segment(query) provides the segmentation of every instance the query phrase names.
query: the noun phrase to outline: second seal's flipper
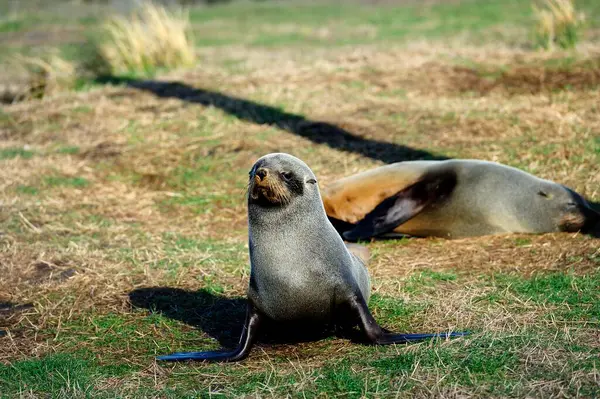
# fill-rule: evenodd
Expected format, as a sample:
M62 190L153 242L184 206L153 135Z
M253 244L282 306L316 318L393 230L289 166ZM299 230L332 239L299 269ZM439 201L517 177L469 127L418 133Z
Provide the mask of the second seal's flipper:
M401 344L433 338L447 338L465 336L470 334L466 332L432 333L422 334L403 334L393 333L380 327L370 312L366 303L360 292L357 292L349 302L350 308L355 312L359 322L359 326L371 343L380 345L397 344Z
M261 316L252 304L249 304L247 312L246 321L243 328L238 347L232 351L217 351L195 352L180 352L162 356L158 356L156 360L169 361L184 361L189 360L213 362L232 362L242 360L247 357L253 344L256 340L257 334L261 320Z
M361 220L357 224L355 228L342 234L344 238L350 241L363 240L393 231L397 227L414 217L432 202L441 200L453 190L457 182L457 176L453 173L445 173L428 176L416 183L387 198L380 203L369 213Z

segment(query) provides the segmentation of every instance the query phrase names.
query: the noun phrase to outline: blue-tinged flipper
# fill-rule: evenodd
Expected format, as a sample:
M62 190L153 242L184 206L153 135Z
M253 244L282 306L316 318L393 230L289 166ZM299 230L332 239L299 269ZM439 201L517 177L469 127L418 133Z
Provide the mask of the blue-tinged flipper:
M256 340L257 334L262 317L251 303L248 303L247 313L240 340L238 347L232 351L216 351L194 352L179 352L168 355L159 356L155 359L163 361L184 361L188 360L214 362L230 362L242 360L247 357L253 344Z
M408 334L392 334L396 340L400 341L404 340L406 342L410 342L417 341L434 338L452 338L457 337L466 336L470 334L470 332L451 332L447 333L426 333L418 334L420 333Z
M224 360L231 357L235 355L236 352L212 351L208 351L204 352L179 352L166 355L159 356L155 359L163 361L184 361L188 360L203 361L215 361Z

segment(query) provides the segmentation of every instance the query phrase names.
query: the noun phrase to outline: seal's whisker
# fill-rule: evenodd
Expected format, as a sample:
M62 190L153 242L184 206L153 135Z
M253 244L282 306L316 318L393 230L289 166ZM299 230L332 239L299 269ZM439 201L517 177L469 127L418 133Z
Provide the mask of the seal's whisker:
M252 182L250 181L248 181L247 186L246 184L245 188L241 189L241 193L245 199L246 198L247 198L249 194L251 186L252 186Z

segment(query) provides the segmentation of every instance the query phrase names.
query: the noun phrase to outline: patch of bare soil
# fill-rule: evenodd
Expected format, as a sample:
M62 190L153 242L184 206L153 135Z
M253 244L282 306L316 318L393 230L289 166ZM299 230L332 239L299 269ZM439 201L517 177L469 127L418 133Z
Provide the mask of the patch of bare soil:
M593 68L576 66L568 69L550 69L543 67L528 66L530 67L517 67L500 73L499 77L485 77L479 72L470 68L454 67L454 77L453 81L457 90L461 92L474 92L485 95L491 92L499 92L511 95L520 94L533 94L566 90L586 90L597 87L600 83L600 67Z
M600 85L600 60L594 60L564 68L552 68L541 65L509 66L505 68L484 65L476 68L449 64L443 64L433 61L427 62L417 68L392 71L388 70L377 70L373 72L363 72L359 74L359 80L365 81L383 90L401 89L431 94L474 93L483 96L491 94L515 95L547 93L565 90L579 91L592 89ZM348 77L343 80L354 79L356 77Z

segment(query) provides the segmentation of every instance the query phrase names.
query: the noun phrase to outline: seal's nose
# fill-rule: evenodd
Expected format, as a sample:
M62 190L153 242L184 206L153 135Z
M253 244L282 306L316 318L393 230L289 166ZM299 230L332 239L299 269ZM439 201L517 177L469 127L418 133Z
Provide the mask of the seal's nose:
M255 175L258 176L261 181L265 179L268 175L268 170L264 168L260 168L256 170Z

